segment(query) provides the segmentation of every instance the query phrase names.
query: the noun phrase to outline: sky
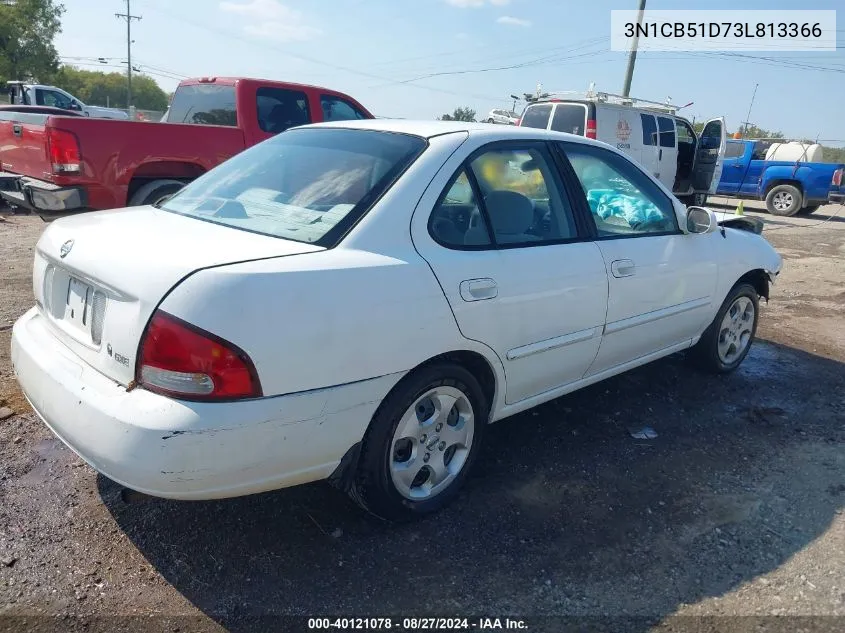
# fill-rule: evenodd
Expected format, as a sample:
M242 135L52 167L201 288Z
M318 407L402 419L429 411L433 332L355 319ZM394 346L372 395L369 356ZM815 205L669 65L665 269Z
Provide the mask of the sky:
M584 91L593 81L597 90L621 93L627 53L610 51L610 9L637 9L637 0L301 0L131 0L131 12L143 18L132 23L132 63L155 78L166 91L172 91L183 76L244 76L322 85L349 93L378 116L432 119L457 107L471 107L483 119L492 108L511 108L511 96L535 91L539 83L544 91ZM691 105L679 112L692 121L724 116L731 131L746 120L755 84L759 84L749 120L760 127L781 131L789 137L817 138L831 145L845 145L845 7L840 0L808 0L799 6L794 0L648 0L648 9L838 9L838 51L719 53L659 52L641 53L637 59L631 91L633 97ZM126 0L62 0L67 9L56 45L63 62L90 69L119 70L126 59L126 25L113 14L126 11ZM107 66L95 61L106 57Z

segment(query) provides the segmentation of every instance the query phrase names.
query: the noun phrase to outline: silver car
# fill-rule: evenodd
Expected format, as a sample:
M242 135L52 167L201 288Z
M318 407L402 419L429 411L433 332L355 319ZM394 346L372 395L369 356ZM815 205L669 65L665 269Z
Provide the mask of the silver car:
M489 123L512 125L517 125L520 116L514 112L501 109L494 109L490 111L486 120Z

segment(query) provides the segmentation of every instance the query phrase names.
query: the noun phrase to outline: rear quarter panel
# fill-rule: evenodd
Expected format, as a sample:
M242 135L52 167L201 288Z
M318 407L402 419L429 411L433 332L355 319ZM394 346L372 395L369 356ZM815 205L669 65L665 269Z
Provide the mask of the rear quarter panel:
M79 143L83 165L83 174L76 176L55 176L52 181L60 185L82 185L86 187L89 206L96 209L106 209L126 206L130 181L141 173L145 177L181 177L182 173L194 175L207 171L245 149L243 134L239 128L216 126L125 121L81 118L50 118L48 125L75 133ZM169 163L170 169L161 167Z
M409 226L416 204L447 157L460 146L466 136L453 134L432 139L431 146L336 248L316 253L276 258L203 270L182 281L163 301L160 308L237 344L254 360L265 395L285 394L333 386L391 374L401 374L438 355L455 350L473 350L485 357L502 385L503 369L490 349L462 337L444 295L430 268L413 247Z
M764 195L773 184L782 181L790 181L799 183L806 201L826 201L832 186L832 179L834 171L842 165L830 163L796 163L778 162L776 163L765 163L760 189L760 194Z

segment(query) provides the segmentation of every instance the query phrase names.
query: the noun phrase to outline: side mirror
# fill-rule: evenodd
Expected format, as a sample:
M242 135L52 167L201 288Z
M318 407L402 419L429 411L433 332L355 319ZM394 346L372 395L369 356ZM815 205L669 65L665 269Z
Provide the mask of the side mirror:
M693 234L700 234L709 232L714 226L715 219L711 211L703 207L691 206L687 208L686 222L687 232Z
M70 102L68 109L74 111L81 111L82 109L81 105L79 103L75 102Z

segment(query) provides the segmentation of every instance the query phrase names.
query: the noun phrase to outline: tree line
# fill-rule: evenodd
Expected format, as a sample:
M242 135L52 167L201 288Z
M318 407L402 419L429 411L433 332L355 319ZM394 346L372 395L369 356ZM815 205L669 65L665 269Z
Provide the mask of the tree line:
M33 81L62 88L87 104L120 108L127 108L127 84L126 75L122 73L84 70L68 65L61 65L54 43L55 38L61 31L61 18L65 11L64 5L54 0L0 0L0 91L5 91L5 83L9 80ZM168 103L168 96L151 77L137 73L133 78L133 105L140 109L165 110Z

